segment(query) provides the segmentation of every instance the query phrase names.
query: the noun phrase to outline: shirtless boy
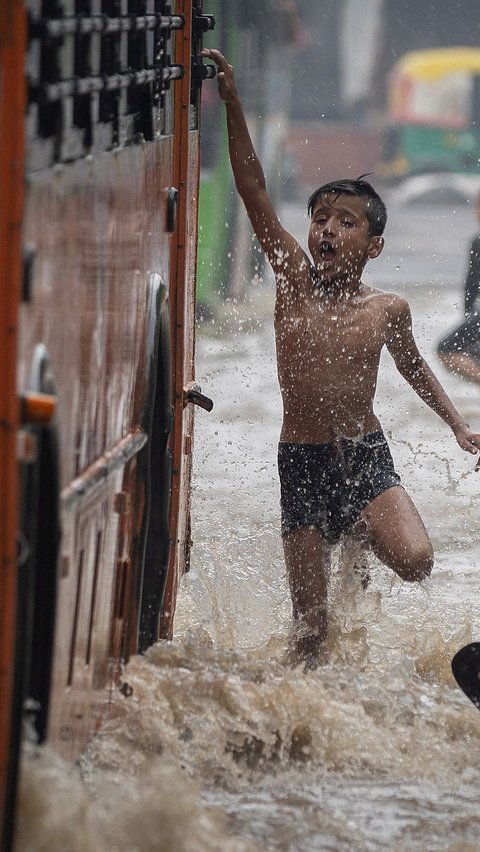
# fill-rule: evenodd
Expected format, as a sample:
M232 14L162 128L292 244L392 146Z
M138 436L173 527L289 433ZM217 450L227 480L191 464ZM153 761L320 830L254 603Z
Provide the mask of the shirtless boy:
M469 428L418 351L412 332L410 307L403 297L366 286L360 278L367 262L382 253L386 211L382 201L367 181L340 181L323 186L311 195L308 206L311 219L308 242L311 259L280 223L267 192L263 171L252 144L230 64L218 50L208 49L202 53L218 65L218 91L226 106L230 159L237 188L258 239L276 275L275 327L278 374L283 403L283 418L278 457L281 491L282 537L295 619L302 619L305 633L296 646L299 656L308 660L318 651L327 633L327 582L332 546L359 521L367 529L369 545L380 560L406 581L419 581L430 575L433 562L433 548L418 511L402 486L373 407L381 351L386 345L398 369L423 401L449 425L462 449L476 454L480 448L480 436Z

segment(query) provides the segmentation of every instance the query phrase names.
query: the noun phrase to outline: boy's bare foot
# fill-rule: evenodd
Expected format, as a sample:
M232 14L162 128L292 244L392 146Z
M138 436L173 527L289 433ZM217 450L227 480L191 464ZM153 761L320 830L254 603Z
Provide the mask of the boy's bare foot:
M294 638L286 656L287 664L293 667L304 664L304 672L314 670L320 665L324 665L327 661L327 652L324 640L319 635L313 634L309 634Z

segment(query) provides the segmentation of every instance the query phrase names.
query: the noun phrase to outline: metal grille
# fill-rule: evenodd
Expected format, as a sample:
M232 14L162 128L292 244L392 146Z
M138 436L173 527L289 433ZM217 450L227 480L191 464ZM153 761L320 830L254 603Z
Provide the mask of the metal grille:
M183 77L184 68L171 62L171 33L185 26L183 16L175 14L166 0L32 0L29 5L30 41L28 60L29 103L28 128L29 170L35 170L78 159L91 153L154 139L169 131L169 103L168 92L171 82Z

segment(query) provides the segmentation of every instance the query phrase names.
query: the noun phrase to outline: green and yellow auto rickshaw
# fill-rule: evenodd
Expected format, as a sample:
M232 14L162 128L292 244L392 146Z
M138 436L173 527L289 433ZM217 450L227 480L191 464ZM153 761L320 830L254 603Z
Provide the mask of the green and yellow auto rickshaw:
M393 67L389 81L388 104L388 125L385 132L384 155L381 171L385 177L393 179L434 172L452 172L466 174L480 174L480 49L460 46L417 51L405 54Z

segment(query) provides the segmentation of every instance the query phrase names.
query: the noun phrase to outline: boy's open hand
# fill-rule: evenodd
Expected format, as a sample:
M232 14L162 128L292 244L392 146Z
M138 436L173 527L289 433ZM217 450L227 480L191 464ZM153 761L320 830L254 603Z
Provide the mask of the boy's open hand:
M227 103L232 101L238 97L234 76L234 72L233 68L228 62L221 52L215 49L210 49L206 48L201 51L201 55L214 61L218 68L217 78L218 82L218 89L220 97Z
M454 432L457 442L462 449L473 454L480 452L480 434L475 432L466 424L465 424L454 430ZM475 466L476 471L480 471L480 457L479 457Z

